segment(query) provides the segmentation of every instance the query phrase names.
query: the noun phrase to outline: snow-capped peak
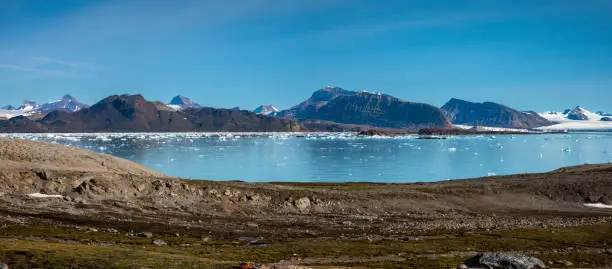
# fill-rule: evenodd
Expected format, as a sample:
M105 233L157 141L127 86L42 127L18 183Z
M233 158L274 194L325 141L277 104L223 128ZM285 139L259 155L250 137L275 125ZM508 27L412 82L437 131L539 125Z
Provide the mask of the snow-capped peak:
M549 120L554 122L573 121L600 121L603 116L601 113L594 113L580 106L576 106L575 108L571 109L567 109L563 112L550 111L539 114L541 116Z
M167 104L167 106L175 110L181 110L189 108L196 108L201 107L199 104L195 103L189 98L185 96L181 95L176 95L178 96L173 97L171 101Z
M262 105L253 110L254 113L267 116L272 115L281 111L275 107L271 105Z
M29 116L39 114L46 114L53 111L60 110L72 112L75 112L81 109L89 107L86 105L78 102L73 96L69 95L65 95L60 99L56 101L45 103L40 105L33 101L24 101L24 104L17 108L15 108L12 106L7 106L0 110L0 117L12 118L18 116Z

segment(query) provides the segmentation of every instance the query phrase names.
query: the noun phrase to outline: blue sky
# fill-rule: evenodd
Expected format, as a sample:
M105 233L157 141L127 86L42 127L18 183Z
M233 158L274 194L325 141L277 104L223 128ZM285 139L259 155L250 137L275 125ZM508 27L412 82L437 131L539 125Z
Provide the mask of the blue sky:
M466 1L454 0L423 1L397 0L217 0L178 1L144 0L98 1L76 0L0 0L0 104L19 104L25 99L47 102L69 93L87 103L93 103L111 94L142 93L147 99L167 102L179 92L206 106L253 108L260 104L272 104L284 109L309 97L312 92L327 85L335 85L354 90L365 89L380 91L411 101L425 102L440 106L452 97L475 101L494 101L521 109L545 111L581 105L593 110L612 110L612 0L517 0L513 1L479 0Z

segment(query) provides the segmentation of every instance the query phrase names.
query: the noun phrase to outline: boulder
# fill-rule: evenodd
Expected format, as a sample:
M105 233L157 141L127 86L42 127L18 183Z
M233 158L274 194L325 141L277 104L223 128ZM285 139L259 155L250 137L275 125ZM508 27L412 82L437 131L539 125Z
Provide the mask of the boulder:
M294 204L297 209L301 211L308 211L311 205L311 202L309 198L307 197L303 197L294 201Z
M153 236L154 235L150 232L140 232L135 235L139 237L152 238Z
M538 258L526 256L518 253L502 252L498 253L481 253L467 260L457 268L478 268L501 269L529 269L546 268L545 264L540 260Z
M150 242L154 245L159 246L166 246L167 244L166 242L162 240L156 239L157 240L152 240L152 242Z

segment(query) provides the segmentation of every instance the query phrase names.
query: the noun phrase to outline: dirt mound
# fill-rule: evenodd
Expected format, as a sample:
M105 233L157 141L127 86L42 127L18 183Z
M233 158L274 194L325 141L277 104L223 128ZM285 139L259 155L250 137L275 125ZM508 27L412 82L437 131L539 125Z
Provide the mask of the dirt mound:
M122 174L131 174L145 176L163 176L163 175L141 165L119 158L108 155L95 153L87 150L54 144L41 142L7 138L0 138L0 166L4 169L17 168L47 170L66 171L97 172L106 172Z

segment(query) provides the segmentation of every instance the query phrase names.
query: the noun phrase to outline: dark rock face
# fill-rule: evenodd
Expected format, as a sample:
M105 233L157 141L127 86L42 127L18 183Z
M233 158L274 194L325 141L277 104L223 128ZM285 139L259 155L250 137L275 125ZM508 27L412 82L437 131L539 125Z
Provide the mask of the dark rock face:
M23 116L18 116L7 120L0 121L0 132L9 133L36 133L47 132L50 130L45 126L35 121L33 121Z
M277 116L285 118L299 118L304 119L303 115L316 112L317 109L336 97L343 95L355 95L356 92L351 91L338 87L327 87L317 91L313 93L311 97L305 101L289 109L280 111Z
M375 93L349 91L339 88L325 88L314 93L311 98L288 110L279 112L279 116L304 120L312 120L327 121L344 124L365 125L376 127L408 129L414 130L429 127L446 128L450 127L450 123L446 118L441 110L431 105L409 102L387 95Z
M490 102L476 103L453 98L445 104L442 109L450 121L456 124L474 125L494 127L525 129L533 128L551 125L554 124L534 112L521 112L503 105Z
M603 117L599 120L602 121L612 121L612 117Z
M289 131L299 131L303 130L302 125L295 121L287 119L281 119L262 115L258 115L252 112L243 110L219 109L205 107L198 109L187 109L182 113L193 126L194 130L201 131L215 131L246 132L259 132L264 131L268 132Z
M39 121L33 121L23 117L19 117L0 123L0 132L136 132L176 132L199 131L292 131L301 130L301 125L291 120L280 119L257 115L251 112L226 109L202 108L192 108L181 111L175 111L162 104L147 101L140 95L115 95L106 98L92 106L73 113L64 111L53 111Z
M476 255L476 256L465 261L459 268L480 268L503 269L529 269L546 268L545 264L537 258L531 257L516 253L507 253L503 252L501 253L483 253Z

